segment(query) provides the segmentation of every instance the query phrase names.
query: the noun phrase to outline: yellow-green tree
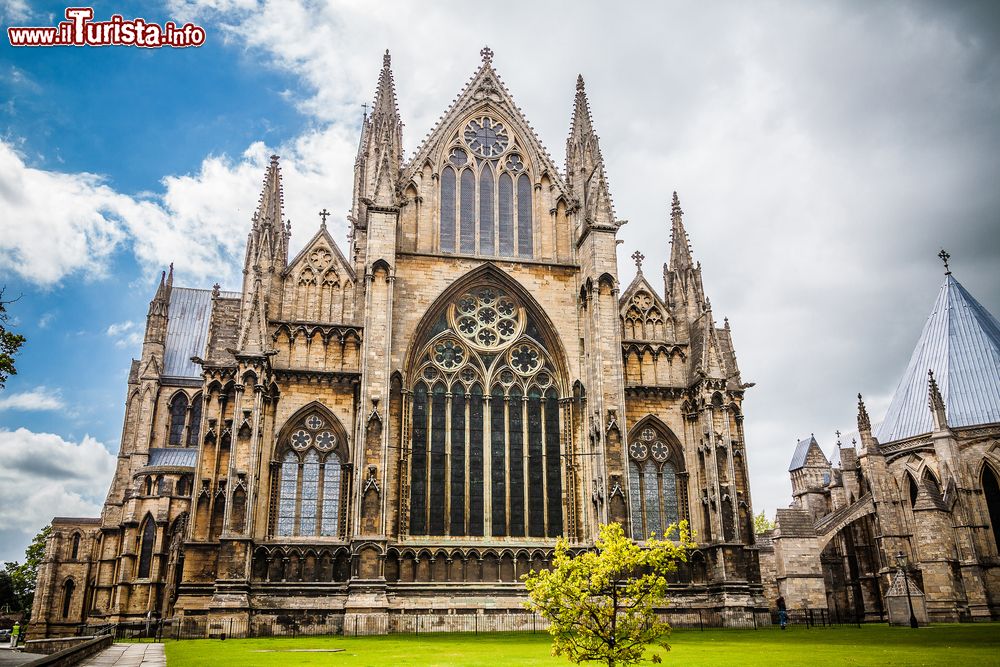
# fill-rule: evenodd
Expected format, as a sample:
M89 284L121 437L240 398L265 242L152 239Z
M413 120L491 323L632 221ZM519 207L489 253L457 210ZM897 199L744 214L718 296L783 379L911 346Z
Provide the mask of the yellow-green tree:
M641 660L648 646L658 646L669 651L666 639L670 631L669 625L657 617L656 609L666 606L667 575L676 570L678 563L686 561L688 550L694 547L686 520L667 529L666 539L649 538L642 548L626 536L620 523L601 525L595 548L572 556L566 541L559 539L551 569L529 573L524 577L530 600L526 605L549 621L554 655L563 655L575 663L594 661L610 666L634 664Z

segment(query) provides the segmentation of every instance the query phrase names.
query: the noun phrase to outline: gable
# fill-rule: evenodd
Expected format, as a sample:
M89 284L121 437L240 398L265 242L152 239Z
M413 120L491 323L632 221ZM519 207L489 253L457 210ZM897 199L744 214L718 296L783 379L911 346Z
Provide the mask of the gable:
M352 312L348 306L353 303L353 291L356 280L354 272L325 226L321 228L290 263L284 272L284 297L282 307L282 319L300 321L340 323L350 319Z

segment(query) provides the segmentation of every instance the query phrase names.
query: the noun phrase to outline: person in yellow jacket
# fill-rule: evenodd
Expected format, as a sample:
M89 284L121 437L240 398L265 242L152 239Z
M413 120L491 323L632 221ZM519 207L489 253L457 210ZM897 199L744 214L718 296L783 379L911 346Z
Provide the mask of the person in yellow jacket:
M18 643L21 631L21 627L19 622L15 622L11 633L10 648L12 649L16 648Z

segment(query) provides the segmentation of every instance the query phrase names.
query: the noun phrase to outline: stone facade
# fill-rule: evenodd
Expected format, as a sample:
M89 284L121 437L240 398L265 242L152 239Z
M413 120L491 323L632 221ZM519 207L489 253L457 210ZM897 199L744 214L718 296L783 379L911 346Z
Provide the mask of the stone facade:
M790 468L793 504L777 512L772 551L762 551L762 569L769 577L773 567L774 587L792 608L827 608L832 615L884 619L887 611L887 592L903 561L931 621L954 621L964 618L1000 618L1000 400L1000 325L949 273L883 422L874 429L860 394L858 398L858 432L861 449L838 442L831 462L812 437L798 443Z
M675 605L681 608L763 607L762 588L754 543L742 410L743 393L729 326L717 326L684 230L683 213L675 193L671 210L672 250L660 293L641 272L623 291L617 278L618 227L582 80L578 80L564 171L557 169L497 76L486 48L482 65L410 161L401 160L401 129L388 53L379 79L374 107L363 123L346 254L323 225L290 261L278 159L272 157L248 239L241 291L182 289L166 274L150 306L143 352L130 373L118 467L100 520L56 520L39 583L33 626L37 635L69 633L77 624L154 617L338 625L364 616L366 627L394 627L389 616L408 612L475 613L518 611L525 595L520 576L547 564L559 535L581 550L592 545L601 523L619 521L640 541L681 519L690 520L700 547L676 576ZM78 534L82 549L71 559L65 545Z

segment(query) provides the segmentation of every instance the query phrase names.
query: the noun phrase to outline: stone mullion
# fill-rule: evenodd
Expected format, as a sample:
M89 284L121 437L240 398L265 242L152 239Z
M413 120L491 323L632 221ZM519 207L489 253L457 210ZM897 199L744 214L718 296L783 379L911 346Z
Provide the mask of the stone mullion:
M471 429L471 423L470 419L473 396L470 389L465 402L465 421L464 436L465 454L464 458L465 472L464 497L464 524L463 533L467 535L471 524L470 507L470 502L471 482L470 477L471 465L470 461Z
M637 463L636 468L638 469L639 489L639 499L641 539L645 540L647 536L646 513L645 475L644 466Z
M572 409L572 399L561 399L560 419L562 424L560 433L565 464L563 466L564 473L562 481L565 512L564 519L566 527L566 533L576 540L580 538L577 522L577 493L575 451L573 444Z
M402 396L403 415L399 441L400 442L398 467L399 475L399 497L398 506L399 510L398 525L398 537L408 534L409 527L410 483L411 474L410 469L410 458L409 453L412 446L412 436L410 425L412 410L412 393L405 388L401 390Z
M253 535L256 515L256 500L258 493L260 446L262 437L261 433L265 418L265 388L263 384L257 383L254 387L254 398L252 412L252 425L247 472L246 505L244 509L244 522L241 530L244 535ZM252 560L252 553L248 548L246 556L246 571L249 575ZM235 468L232 463L233 458L231 454L231 469Z
M523 479L522 489L524 500L522 512L523 516L523 522L525 535L530 534L529 513L530 486L529 473L530 464L528 431L529 427L527 410L528 398L527 392L525 392L521 400L521 405L519 409L523 412L521 421L522 427L522 481Z
M334 453L329 453L326 459L322 461L319 467L317 495L316 501L317 507L315 533L316 536L322 536L322 525L326 509L325 504L325 481L327 462L337 455Z
M741 541L741 531L739 516L739 492L735 470L735 466L732 448L732 435L730 426L729 411L729 407L723 406L722 411L723 431L726 457L730 480L730 500L733 510L733 521L734 529L733 540L737 542Z
M429 389L427 399L426 422L426 441L424 445L425 449L425 466L424 475L425 479L424 494L425 534L430 534L431 481L432 461L431 455L433 436L434 395L433 388Z

